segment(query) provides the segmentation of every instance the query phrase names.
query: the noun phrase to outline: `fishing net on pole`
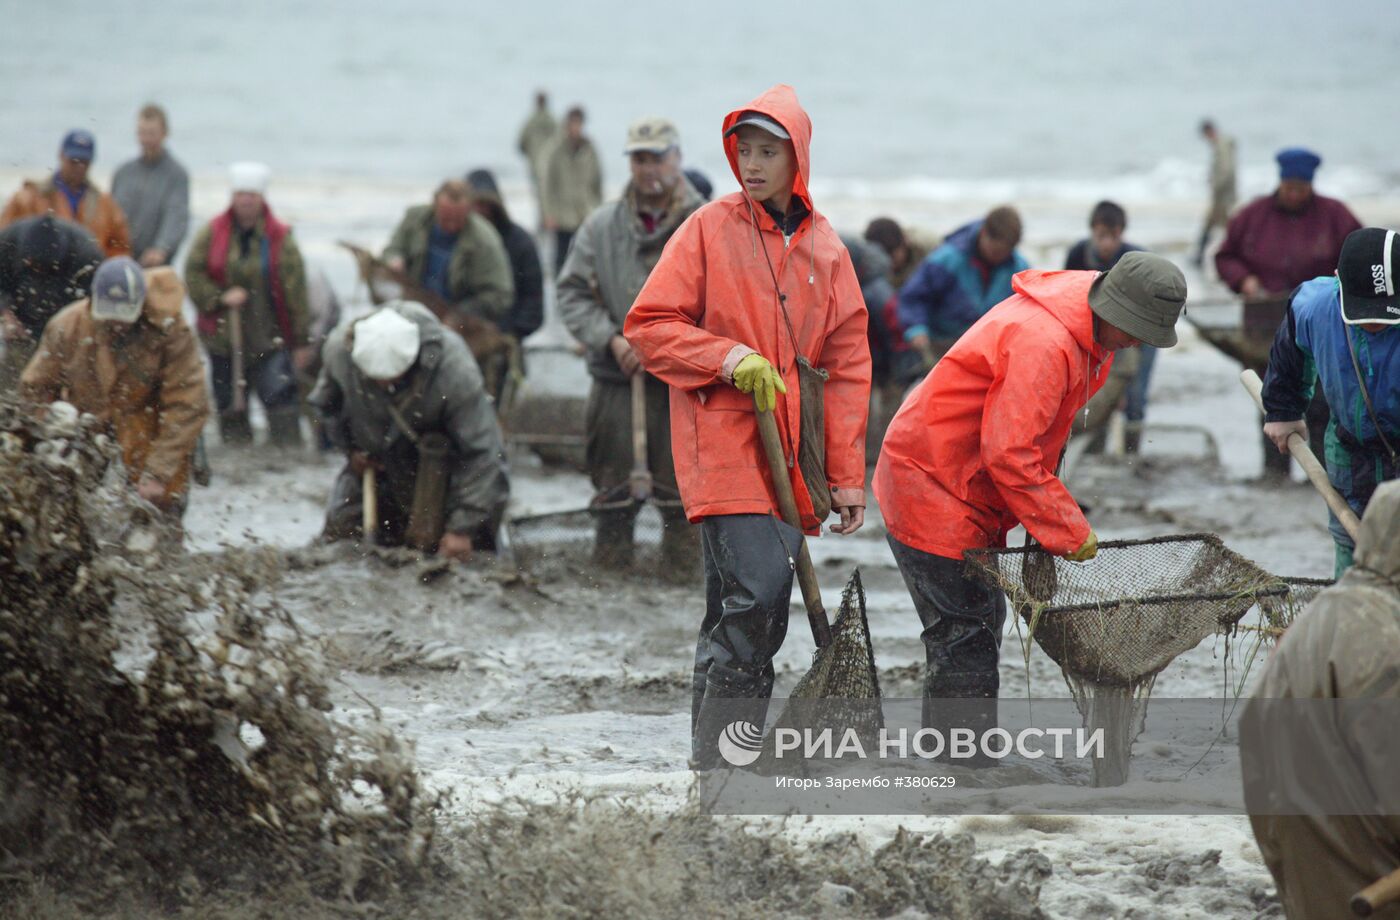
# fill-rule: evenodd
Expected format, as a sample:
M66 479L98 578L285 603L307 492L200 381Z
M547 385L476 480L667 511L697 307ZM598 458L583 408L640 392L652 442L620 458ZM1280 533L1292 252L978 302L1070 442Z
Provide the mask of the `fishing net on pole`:
M507 520L504 530L515 563L519 568L534 569L546 564L587 565L598 559L598 538L609 540L608 515L634 515L632 568L653 571L661 562L662 537L668 526L693 528L684 518L683 506L679 500L655 497L640 503L626 496L626 483L622 483L622 499L606 494L586 507L523 516Z
M1266 637L1276 641L1322 590L1336 583L1330 579L1285 576L1278 579L1288 586L1288 592L1283 595L1271 595L1258 598L1262 615L1259 629Z
M816 732L831 729L838 739L849 730L855 730L865 750L875 750L883 723L880 691L866 612L865 596L859 570L853 571L843 591L840 608L831 629L832 641L816 652L812 665L792 690L782 713L773 725L773 732L780 728Z
M1231 631L1257 600L1287 596L1289 586L1225 546L1214 533L1102 542L1094 559L1077 564L1049 554L1039 547L969 550L965 555L973 574L1006 593L1036 643L1059 665L1088 729L1104 728L1105 757L1095 761L1095 785L1117 785L1126 780L1131 744L1141 730L1154 680L1176 657L1215 633Z

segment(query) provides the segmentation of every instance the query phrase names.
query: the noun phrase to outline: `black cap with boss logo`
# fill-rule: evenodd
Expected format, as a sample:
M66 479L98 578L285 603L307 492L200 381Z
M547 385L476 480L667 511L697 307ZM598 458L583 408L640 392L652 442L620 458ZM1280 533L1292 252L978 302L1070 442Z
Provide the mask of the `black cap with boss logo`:
M1400 232L1383 228L1363 228L1348 235L1341 250L1337 270L1340 287L1342 317L1346 324L1400 324L1400 285L1397 281L1397 274L1400 270Z

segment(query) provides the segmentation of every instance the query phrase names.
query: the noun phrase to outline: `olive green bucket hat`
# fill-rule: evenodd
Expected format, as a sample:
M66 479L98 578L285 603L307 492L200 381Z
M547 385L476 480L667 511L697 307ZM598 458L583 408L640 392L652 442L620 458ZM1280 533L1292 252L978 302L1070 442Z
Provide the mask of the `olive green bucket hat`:
M1161 348L1174 346L1177 342L1175 326L1186 301L1187 289L1183 274L1173 263L1158 255L1137 251L1126 253L1112 269L1095 280L1088 294L1089 307L1098 317L1145 344Z

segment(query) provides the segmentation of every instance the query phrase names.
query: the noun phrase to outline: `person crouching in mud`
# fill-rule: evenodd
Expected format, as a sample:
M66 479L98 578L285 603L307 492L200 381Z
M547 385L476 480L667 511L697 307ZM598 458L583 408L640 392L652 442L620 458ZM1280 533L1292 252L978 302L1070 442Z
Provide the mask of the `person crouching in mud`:
M1004 595L964 574L964 550L1004 546L1007 532L1019 522L1047 552L1080 562L1095 556L1098 540L1076 501L1055 473L1076 414L1107 379L1115 351L1146 343L1162 349L1176 344L1175 324L1186 299L1186 286L1181 271L1160 256L1132 251L1108 271L1023 271L1013 277L1013 295L990 310L962 337L908 397L888 428L872 484L887 526L887 538L922 623L927 662L923 698L923 725L946 734L954 728L995 728L999 649L1006 612Z
M210 410L204 370L195 336L181 314L185 288L170 268L144 270L132 258L121 256L102 261L93 278L91 296L66 306L46 324L38 349L21 375L20 396L33 405L42 406L64 399L80 412L94 414L117 441L131 485L139 497L155 506L172 527L172 535L184 539L180 522L187 506L192 453Z
M325 341L322 371L308 402L319 410L331 441L349 455L335 483L323 535L328 540L362 537L365 470L373 470L377 511L373 543L411 546L464 562L477 550L495 551L497 532L510 491L501 434L477 364L461 338L444 327L425 306L412 302L392 301Z
M678 484L688 519L700 524L707 600L695 657L692 718L692 762L698 770L719 766L717 738L736 713L761 726L774 679L772 660L785 636L799 533L781 520L758 433L754 406L774 411L805 531L816 535L830 508L841 515L831 532L850 535L864 519L864 444L870 375L866 309L848 253L825 218L814 211L808 189L811 122L790 86L778 85L724 119L722 139L731 168L743 189L700 208L678 229L626 317L623 333L648 371L670 386L672 440ZM825 481L806 482L797 462L800 415L798 358L825 370Z

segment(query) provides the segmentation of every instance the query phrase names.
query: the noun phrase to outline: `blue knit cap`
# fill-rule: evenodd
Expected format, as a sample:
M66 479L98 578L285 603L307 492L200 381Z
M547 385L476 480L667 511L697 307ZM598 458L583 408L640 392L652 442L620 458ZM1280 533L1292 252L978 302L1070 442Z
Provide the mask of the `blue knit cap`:
M1321 162L1321 157L1306 148L1297 147L1283 149L1275 155L1280 168L1280 180L1296 179L1311 182L1317 169Z

